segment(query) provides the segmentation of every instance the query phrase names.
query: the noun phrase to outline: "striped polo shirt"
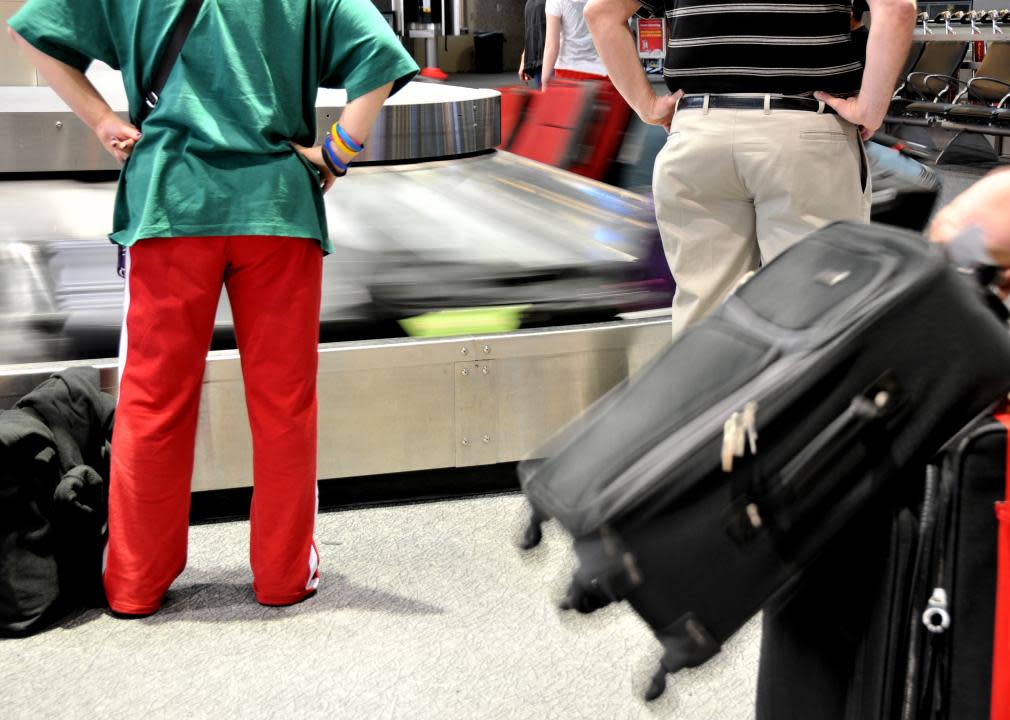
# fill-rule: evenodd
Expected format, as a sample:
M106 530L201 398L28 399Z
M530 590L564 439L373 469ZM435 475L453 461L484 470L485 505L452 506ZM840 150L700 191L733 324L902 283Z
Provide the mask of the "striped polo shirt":
M668 40L664 73L670 91L681 89L688 93L757 93L806 94L818 90L839 94L850 94L859 91L862 75L862 64L850 38L850 2L813 2L802 0L715 2L708 0L638 0L647 14L666 17Z

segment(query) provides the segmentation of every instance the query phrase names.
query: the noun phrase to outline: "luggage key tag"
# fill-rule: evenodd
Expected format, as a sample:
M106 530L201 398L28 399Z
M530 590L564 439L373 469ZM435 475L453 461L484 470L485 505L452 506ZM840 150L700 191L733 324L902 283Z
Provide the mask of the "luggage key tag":
M983 301L1004 324L1010 319L1010 310L991 288L999 270L999 265L985 246L985 237L981 228L973 224L955 236L943 248L946 256L952 265L960 272L974 276L979 286Z
M985 245L985 237L979 225L972 224L952 238L943 248L946 255L951 264L961 271L976 273L985 286L991 283L997 269L998 265Z

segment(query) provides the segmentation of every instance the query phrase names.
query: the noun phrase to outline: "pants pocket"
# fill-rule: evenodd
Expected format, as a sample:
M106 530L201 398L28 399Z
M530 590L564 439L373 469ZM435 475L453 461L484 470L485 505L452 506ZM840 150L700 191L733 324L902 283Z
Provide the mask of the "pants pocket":
M865 197L870 189L870 179L869 160L864 142L861 138L857 136L856 140L858 144L859 154L861 190Z
M833 142L844 143L848 141L848 136L840 130L836 131L807 131L799 133L801 141L816 142Z

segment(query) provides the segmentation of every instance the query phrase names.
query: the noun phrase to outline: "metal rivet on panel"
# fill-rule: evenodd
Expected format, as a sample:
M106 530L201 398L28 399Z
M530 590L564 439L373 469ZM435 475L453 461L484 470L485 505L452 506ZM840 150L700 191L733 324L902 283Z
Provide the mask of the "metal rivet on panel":
M62 129L63 127L63 122L61 121L57 121L55 124L56 128L58 129Z
M489 372L489 370L487 366L483 366L481 369L483 374L487 375Z
M482 437L482 441L485 443L489 443L491 439L489 435L485 435Z
M463 370L462 368L462 375L465 376L469 375L469 370L468 368L464 368Z
M467 438L463 438L462 441L462 445L467 446L469 446L470 442Z
M463 355L467 355L468 353L468 349L465 347L464 346L461 350L461 354Z
M489 354L491 350L490 346L488 345L484 345L482 349L485 354Z

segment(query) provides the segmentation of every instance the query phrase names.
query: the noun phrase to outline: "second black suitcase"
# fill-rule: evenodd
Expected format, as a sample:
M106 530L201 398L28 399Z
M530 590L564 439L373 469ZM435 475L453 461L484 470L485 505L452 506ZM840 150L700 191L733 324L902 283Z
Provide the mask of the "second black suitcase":
M915 629L909 653L902 720L981 718L1010 720L1010 657L1006 656L1007 619L998 618L997 597L1001 521L998 509L1007 499L1007 435L1010 416L986 417L974 424L947 447L938 469L931 474L923 513L928 521L913 592L912 625ZM994 637L1004 636L994 653Z
M648 697L662 693L666 673L702 663L770 599L789 588L803 570L900 470L922 461L1010 387L1010 337L979 296L973 280L954 271L916 235L885 226L838 224L820 230L779 256L734 293L715 313L687 331L631 382L603 398L587 416L521 469L524 491L538 515L556 518L574 538L579 565L567 603L585 611L626 599L653 630L665 651Z

